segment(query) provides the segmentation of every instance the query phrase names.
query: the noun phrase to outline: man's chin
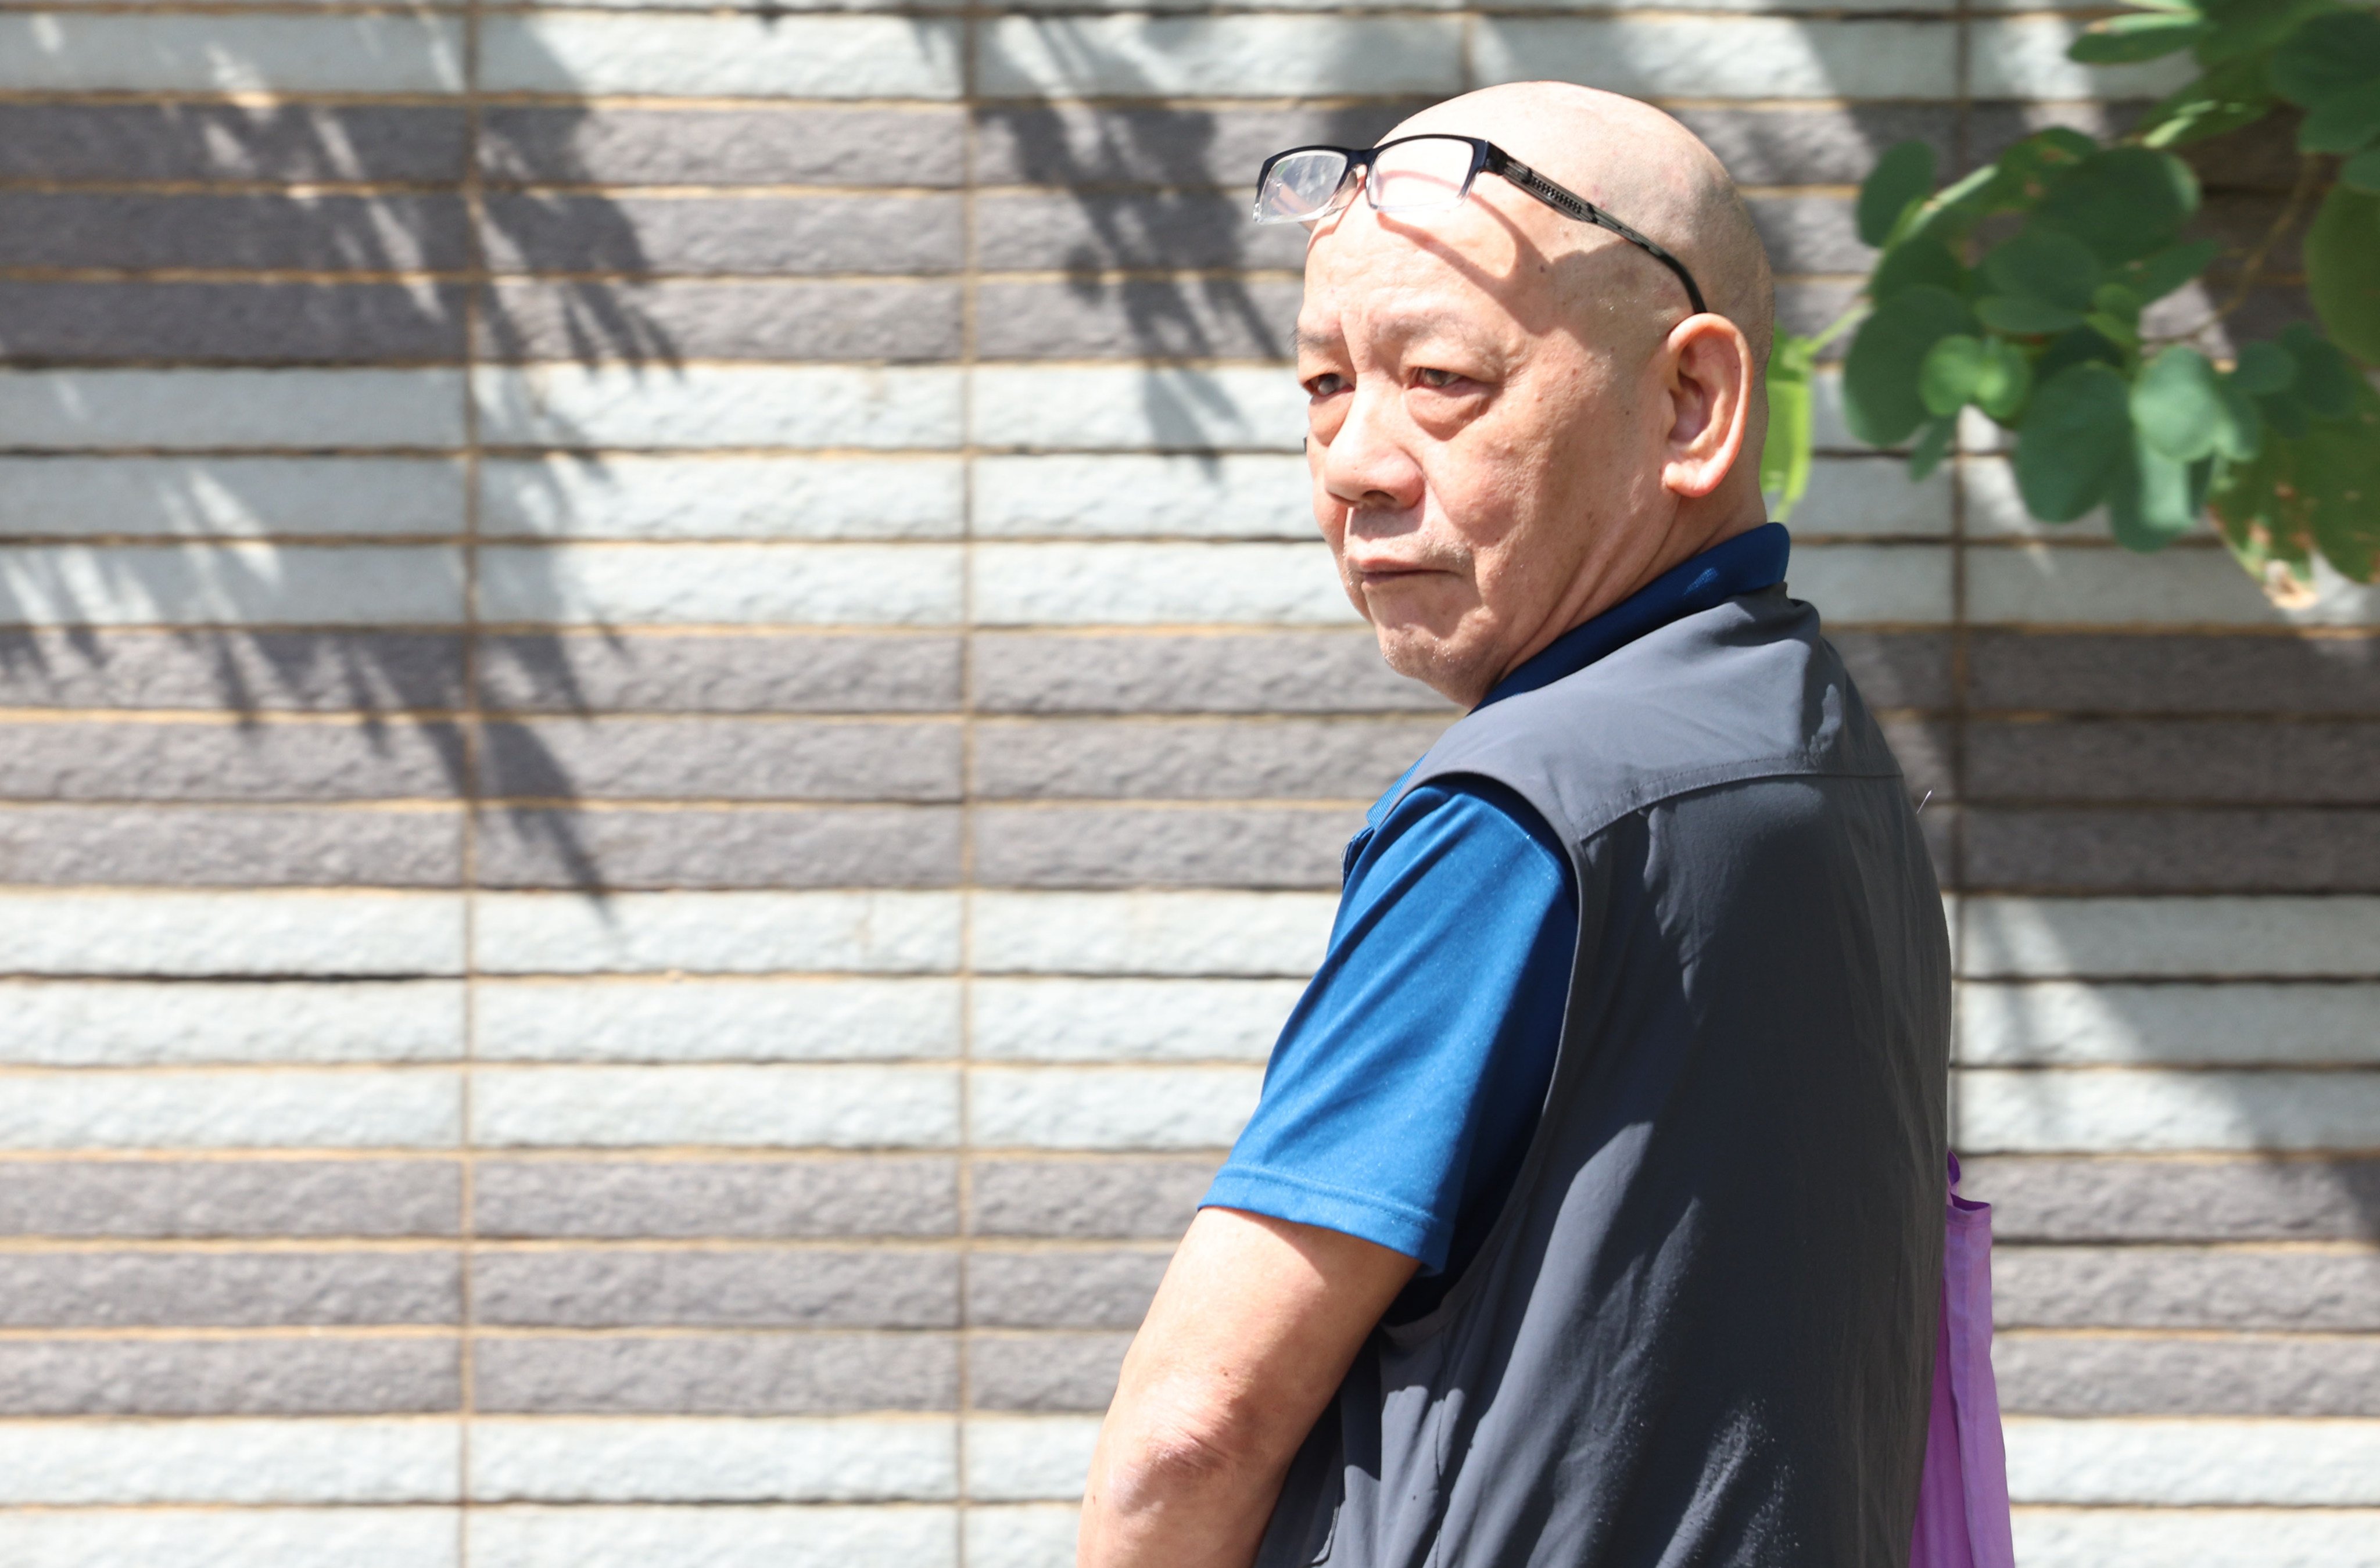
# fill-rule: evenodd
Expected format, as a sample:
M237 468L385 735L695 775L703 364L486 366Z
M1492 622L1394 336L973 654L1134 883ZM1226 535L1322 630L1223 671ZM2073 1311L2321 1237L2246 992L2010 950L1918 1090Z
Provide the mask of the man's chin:
M1443 634L1416 624L1375 622L1376 639L1383 661L1397 674L1427 686L1456 701L1467 703L1475 699L1467 695L1478 660L1475 654Z

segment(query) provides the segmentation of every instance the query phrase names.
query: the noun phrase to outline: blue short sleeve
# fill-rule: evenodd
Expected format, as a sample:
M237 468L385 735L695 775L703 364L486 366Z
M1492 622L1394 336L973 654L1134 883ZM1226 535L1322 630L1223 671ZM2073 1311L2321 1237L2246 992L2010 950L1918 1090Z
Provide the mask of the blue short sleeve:
M1570 859L1539 815L1502 784L1458 778L1415 788L1356 842L1327 955L1274 1047L1257 1109L1203 1201L1341 1231L1419 1258L1426 1272L1459 1270L1510 1188L1535 1129L1558 1049L1578 925Z

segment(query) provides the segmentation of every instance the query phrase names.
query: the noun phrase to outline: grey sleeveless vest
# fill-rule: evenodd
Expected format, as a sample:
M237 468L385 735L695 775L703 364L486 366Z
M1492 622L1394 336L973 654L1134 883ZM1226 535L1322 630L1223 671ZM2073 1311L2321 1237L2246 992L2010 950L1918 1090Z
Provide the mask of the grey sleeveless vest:
M1260 1568L1329 1562L1362 1568L1903 1568L1925 1438L1942 1240L1949 981L1942 903L1898 766L1811 610L1778 587L1680 619L1546 687L1502 699L1455 723L1405 784L1461 774L1496 779L1533 804L1568 846L1581 895L1579 934L1562 1038L1540 1121L1512 1195L1474 1258L1426 1311L1390 1318L1372 1334L1294 1462L1257 1559Z

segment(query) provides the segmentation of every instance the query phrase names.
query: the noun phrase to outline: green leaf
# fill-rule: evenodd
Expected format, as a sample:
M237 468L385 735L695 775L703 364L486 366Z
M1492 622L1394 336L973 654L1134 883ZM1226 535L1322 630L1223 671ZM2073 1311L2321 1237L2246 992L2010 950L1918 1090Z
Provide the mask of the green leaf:
M2136 436L2131 450L2109 478L2107 502L2111 530L2120 545L2136 552L2151 553L2191 530L2196 523L2211 465L2180 463Z
M2189 13L2166 12L2110 18L2094 24L2069 47L2069 57L2079 62L2097 64L2122 63L2150 60L2187 49L2214 30L2204 20Z
M2317 315L2334 342L2366 363L2380 362L2380 196L2341 186L2332 188L2312 225L2303 247L2307 286Z
M1934 345L1922 362L1920 372L1920 396L1927 411L1937 418L1952 416L1972 398L1988 359L1984 342L1972 335L1961 334L1945 337Z
M2164 249L2199 203L2196 178L2178 157L2143 147L2117 147L2087 160L2058 180L2036 210L2039 221L2080 238L2105 264L2117 265Z
M2104 311L2095 311L2084 317L2084 324L2099 334L2108 341L2127 350L2136 350L2140 345L2136 321L2117 317Z
M1924 285L1931 285L1958 295L1966 286L1967 270L1942 243L1927 237L1910 237L1888 249L1870 281L1870 296L1878 304L1909 288Z
M2249 461L2256 455L2264 441L2263 420L2254 398L2227 377L2218 382L2218 395L2224 407L2225 419L2216 431L2216 454L2232 462Z
M2259 396L2256 400L2259 411L2267 428L2284 438L2292 439L2303 436L2311 427L2311 415L2303 402L2291 393L2280 392Z
M1957 431L1956 417L1946 417L1936 419L1925 427L1912 447L1908 462L1908 473L1912 481L1924 480L1938 466L1950 448Z
M2297 371L2292 386L2293 395L2319 418L2342 419L2349 416L2363 381L2345 355L2304 322L2291 323L2284 332L2279 342L2295 361Z
M2339 178L2344 185L2369 193L2380 194L2380 147L2365 151L2348 160L2340 168Z
M2002 339L1993 338L1986 343L1986 361L1974 387L1973 399L1992 418L2004 421L2013 417L2022 406L2031 389L2033 378L2030 359L2020 347Z
M2347 577L2369 582L2380 550L2380 395L2359 384L2348 419L2313 420L2302 436L2269 440L2253 462L2230 467L2213 487L2209 504L2230 545L2245 560L2301 560L2315 548Z
M2164 350L2143 369L2129 394L2131 419L2147 442L2171 457L2186 464L2212 455L2229 419L2216 369L2203 353L2186 346L2175 346Z
M2325 96L2308 112L2300 127L2298 144L2301 151L2312 153L2353 153L2380 135L2380 78Z
M2131 264L2125 271L2125 285L2144 303L2165 297L2197 276L2220 252L2221 246L2216 240L2200 240L2165 249Z
M2206 7L2215 31L2196 48L2200 62L2212 67L2244 57L2254 57L2262 64L2262 52L2284 39L2304 19L2338 11L2337 0L2232 0Z
M1983 260L1982 270L1999 293L2081 311L2089 309L2101 270L2088 247L2071 236L2053 229L2028 227L1991 250Z
M1883 247L1912 204L1923 201L1933 189L1937 159L1931 145L1912 139L1896 144L1882 155L1862 187L1857 206L1858 232L1864 244Z
M2032 371L2036 383L2045 383L2070 365L2096 360L2120 371L2125 368L2124 355L2119 348L2088 326L2081 326L2069 331L2053 340Z
M2201 78L2180 88L2150 110L2135 130L2147 146L2161 148L2183 145L2239 129L2263 119L2270 111L2274 99L2266 75L2266 57L2259 54L2216 67ZM2207 58L2207 47L2203 43L2198 51L2202 59Z
M2275 89L2289 101L2309 109L2337 92L2380 78L2380 18L2365 11L2331 10L2305 20L2274 53L2269 76Z
M1761 456L1761 487L1765 495L1773 497L1771 519L1784 521L1806 491L1812 466L1813 430L1812 373L1815 346L1811 338L1780 333L1774 342L1767 373L1768 422Z
M2252 342L2240 346L2230 382L2250 395L2262 396L2285 391L2297 377L2297 363L2287 348L2275 342Z
M1998 331L2022 335L2043 334L2060 332L2082 323L2085 312L2022 297L1994 296L1976 302L1975 312L1984 323Z
M1969 329L1972 321L1965 306L1949 291L1928 285L1907 289L1883 304L1863 323L1845 361L1843 389L1846 420L1854 435L1872 445L1889 446L1905 440L1927 416L1918 387L1920 369L1928 352L1942 338Z
M2144 303L2134 291L2121 284L2105 284L2094 290L2090 302L2095 312L2130 324L2137 322Z
M2073 521L2106 497L2110 482L2131 457L2132 435L2126 382L2114 369L2093 361L2069 367L2038 387L2020 428L2014 464L2021 495L2032 516L2049 522Z

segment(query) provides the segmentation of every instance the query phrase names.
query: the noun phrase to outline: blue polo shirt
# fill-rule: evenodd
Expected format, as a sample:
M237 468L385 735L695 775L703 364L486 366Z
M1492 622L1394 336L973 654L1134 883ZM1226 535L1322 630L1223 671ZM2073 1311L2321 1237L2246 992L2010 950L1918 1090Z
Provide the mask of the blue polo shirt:
M1345 854L1342 892L1326 957L1277 1039L1257 1108L1201 1205L1230 1207L1351 1234L1420 1259L1423 1274L1458 1275L1502 1207L1527 1150L1554 1068L1577 936L1577 894L1569 855L1540 816L1509 789L1478 778L1436 782L1402 796L1402 777L1375 805ZM1783 580L1791 538L1774 522L1730 539L1674 567L1619 604L1564 634L1495 687L1481 706L1552 684L1661 626Z

